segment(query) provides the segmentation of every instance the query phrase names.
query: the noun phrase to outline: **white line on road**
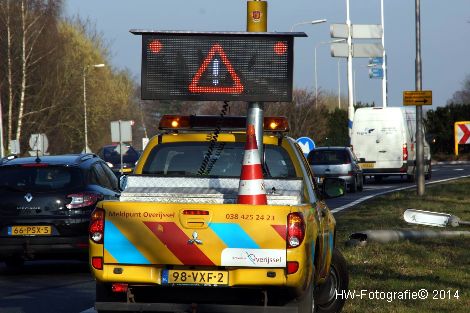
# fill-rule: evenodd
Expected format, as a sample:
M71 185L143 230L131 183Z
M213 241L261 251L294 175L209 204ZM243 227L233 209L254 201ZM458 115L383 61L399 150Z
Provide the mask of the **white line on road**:
M389 190L372 195L366 196L358 199L354 201L339 207L330 211L333 213L337 213L344 210L354 206L360 203L368 200L372 198L390 193L403 190L414 188L416 187L415 185L411 185L411 186L402 187L395 189ZM426 185L428 185L445 182L470 177L470 175L462 175L464 176L460 176L441 180L434 181L426 183Z

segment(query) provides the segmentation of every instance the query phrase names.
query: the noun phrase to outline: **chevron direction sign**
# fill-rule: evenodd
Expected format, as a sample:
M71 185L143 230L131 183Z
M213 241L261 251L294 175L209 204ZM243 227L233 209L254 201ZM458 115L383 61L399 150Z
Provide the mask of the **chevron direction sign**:
M455 122L454 127L455 148L455 155L458 155L458 145L466 144L470 144L470 121L462 121L458 122Z

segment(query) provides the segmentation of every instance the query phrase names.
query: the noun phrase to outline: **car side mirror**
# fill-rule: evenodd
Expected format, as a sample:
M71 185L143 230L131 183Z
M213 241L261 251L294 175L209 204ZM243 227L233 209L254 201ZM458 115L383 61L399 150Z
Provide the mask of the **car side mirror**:
M127 186L127 175L121 175L119 178L119 187L120 191L124 191Z
M339 178L326 178L323 180L322 187L322 194L327 198L334 198L339 197L345 195L346 188L346 184L344 180Z

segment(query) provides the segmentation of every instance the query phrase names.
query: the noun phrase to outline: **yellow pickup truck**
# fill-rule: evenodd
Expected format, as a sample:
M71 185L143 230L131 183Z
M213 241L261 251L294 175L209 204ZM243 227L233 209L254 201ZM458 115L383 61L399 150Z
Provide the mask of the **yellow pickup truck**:
M90 247L90 266L96 281L96 311L101 312L123 311L186 312L340 312L345 300L337 295L348 289L348 274L345 260L335 246L335 219L324 202L323 197L341 196L344 192L344 183L337 179L324 180L322 190L318 189L311 170L295 140L285 135L288 127L286 119L265 117L263 144L264 152L263 173L268 205L236 204L246 136L246 117L164 116L160 123L161 133L151 139L136 166L134 173L121 179L123 193L118 201L100 201L92 215L89 229Z

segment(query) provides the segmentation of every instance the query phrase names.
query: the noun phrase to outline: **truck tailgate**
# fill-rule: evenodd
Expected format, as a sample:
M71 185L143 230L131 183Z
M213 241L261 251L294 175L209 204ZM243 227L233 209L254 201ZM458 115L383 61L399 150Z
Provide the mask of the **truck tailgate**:
M102 205L106 212L104 236L104 263L116 264L208 266L263 267L286 267L286 230L287 216L296 206L260 206L227 204L124 202L104 201Z

